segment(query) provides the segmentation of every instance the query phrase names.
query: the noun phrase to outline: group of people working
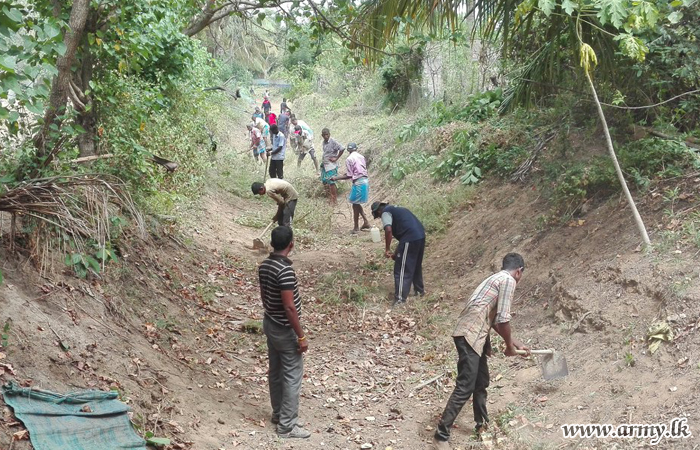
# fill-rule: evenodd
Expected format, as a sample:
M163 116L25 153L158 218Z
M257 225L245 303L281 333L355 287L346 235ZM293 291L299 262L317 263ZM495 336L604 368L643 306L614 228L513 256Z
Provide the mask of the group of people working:
M269 164L269 174L271 178L284 178L284 163L286 156L287 142L289 141L297 157L297 167L299 167L308 152L317 172L319 168L313 145L313 132L306 122L297 118L288 108L283 110L278 117L271 113L267 116L268 120L264 120L260 111L256 106L256 112L251 116L252 121L247 125L250 141L250 148L256 161Z
M251 184L252 193L259 195L267 195L277 203L278 209L273 219L279 226L272 231L271 240L272 252L260 265L258 270L261 296L264 309L263 329L267 338L269 369L268 380L272 410L271 423L276 424L278 436L282 438L308 438L312 435L298 418L299 398L303 375L303 355L308 349L308 340L302 324L302 301L295 272L289 256L294 247L293 218L299 195L292 185L283 179L281 170L269 180ZM492 356L490 333L491 327L504 339L506 356L516 356L518 349L529 356L529 349L511 336L510 309L517 283L521 280L525 266L522 256L516 253L509 253L503 259L501 271L486 278L473 292L459 316L452 336L458 353L457 374L454 388L435 431L433 445L437 449L449 448L448 440L458 414L472 395L476 433L488 429L487 392L489 377L487 357ZM370 206L373 219L381 219L385 239L385 256L394 260L394 305L406 304L411 287L417 296L425 295L422 268L426 235L422 223L409 209L383 202L375 202ZM368 202L369 185L366 161L354 143L347 144L346 175L338 175L338 162L345 150L338 142L330 138L330 131L324 128L321 179L333 205L337 202L336 181L351 179L354 184L348 199L353 206L354 233L371 227L361 205ZM395 238L399 243L392 252L391 245ZM279 130L271 127L271 134L280 135ZM274 139L272 156L276 148ZM360 216L364 223L359 226Z

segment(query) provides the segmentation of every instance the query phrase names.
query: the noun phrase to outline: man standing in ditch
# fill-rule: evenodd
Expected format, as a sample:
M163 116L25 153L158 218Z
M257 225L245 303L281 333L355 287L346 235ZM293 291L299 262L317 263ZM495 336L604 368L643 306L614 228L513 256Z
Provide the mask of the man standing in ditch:
M253 115L252 118L253 125L261 132L261 135L264 142L264 146L267 151L272 150L272 144L270 136L270 128L269 124L262 119Z
M334 207L337 203L337 188L336 183L332 178L337 175L338 167L337 161L344 152L344 148L336 141L330 137L330 132L328 128L322 129L323 147L323 151L321 167L321 180L329 199L329 203Z
M422 263L425 245L425 233L423 225L413 213L405 208L380 202L374 202L371 207L372 215L376 219L381 217L382 223L385 233L385 257L395 260L394 271L395 287L394 306L405 304L412 284L416 295L423 296L425 292L422 273ZM400 240L393 254L390 249L393 236Z
M277 221L278 225L291 227L298 198L298 194L294 187L288 182L284 180L276 178L271 178L264 183L256 182L252 183L251 190L254 195L267 195L277 203L278 207L276 215L272 219L272 221Z
M287 257L294 247L292 228L281 226L274 229L271 234L271 244L274 250L261 264L258 270L261 296L264 309L263 329L267 339L269 369L268 380L272 411L271 422L277 425L277 433L280 438L309 438L311 433L297 424L300 392L303 375L303 354L308 348L308 341L300 323L302 308L295 272L292 267L292 261Z
M489 375L487 357L491 356L490 329L492 328L504 339L506 347L504 354L508 356L516 356L516 350L524 350L528 356L531 350L512 337L510 324L511 316L510 309L516 286L522 277L525 265L522 256L516 253L508 253L503 259L502 270L484 280L473 293L459 317L453 335L458 354L458 371L455 388L449 399L439 422L434 437L434 449L448 449L450 432L455 420L462 408L473 394L473 411L476 424L475 431L478 433L486 429L489 421L487 411L487 393L486 389L489 385Z
M277 125L270 125L270 133L272 137L272 149L269 153L268 157L270 158L269 167L269 174L270 178L276 178L283 179L283 170L286 147L286 136L280 132Z
M354 228L351 234L356 234L360 231L359 224L359 217L361 216L363 220L362 230L370 230L370 225L363 210L363 204L368 203L369 185L366 159L357 150L357 144L353 143L349 143L347 147L349 155L346 159L346 174L342 176L335 176L330 179L336 181L350 179L352 180L352 188L348 200L352 205L353 211Z
M286 110L281 113L277 120L277 124L280 132L284 134L287 139L289 137L290 123L290 110Z

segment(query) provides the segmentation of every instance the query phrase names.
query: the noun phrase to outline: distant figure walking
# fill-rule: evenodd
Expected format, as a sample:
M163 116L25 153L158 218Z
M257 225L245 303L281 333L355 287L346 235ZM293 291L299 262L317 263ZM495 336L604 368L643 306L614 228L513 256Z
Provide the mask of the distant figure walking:
M264 163L267 158L265 144L264 140L262 138L262 132L256 127L254 123L248 123L247 128L250 136L251 144L251 150L257 162L261 158Z
M290 111L286 110L280 114L280 115L277 119L277 124L279 128L280 132L282 132L287 138L289 137L290 121Z
M314 133L307 123L302 120L297 119L293 114L290 118L293 130L290 134L290 142L294 150L298 157L297 167L299 167L308 152L311 159L314 165L316 172L319 172L319 167L314 148L313 141Z
M266 94L265 93L264 98L264 99L262 103L262 107L265 117L267 117L270 112L272 107L269 98L270 97Z
M270 126L263 119L253 116L252 118L253 124L261 133L262 138L264 142L265 148L268 152L272 149L272 145L270 133Z

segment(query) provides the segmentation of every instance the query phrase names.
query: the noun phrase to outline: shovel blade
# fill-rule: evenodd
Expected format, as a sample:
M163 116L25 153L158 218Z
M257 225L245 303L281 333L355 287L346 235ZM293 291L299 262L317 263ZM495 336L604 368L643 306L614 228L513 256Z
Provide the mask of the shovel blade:
M556 379L566 377L569 373L567 363L565 357L559 353L555 352L551 354L541 356L540 360L543 377L546 380Z
M266 248L266 245L261 239L257 238L253 241L253 249L262 249Z

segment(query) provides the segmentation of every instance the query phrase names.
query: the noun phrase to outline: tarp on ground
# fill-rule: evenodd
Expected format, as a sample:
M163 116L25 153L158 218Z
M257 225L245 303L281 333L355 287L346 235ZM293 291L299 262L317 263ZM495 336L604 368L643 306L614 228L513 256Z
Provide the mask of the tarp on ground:
M5 402L13 408L15 416L24 423L30 434L31 442L35 450L114 450L131 449L146 450L145 441L134 432L127 413L131 409L118 399L118 393L113 391L109 392L91 390L75 392L64 395L42 390L21 387L12 382L3 386L2 390Z

